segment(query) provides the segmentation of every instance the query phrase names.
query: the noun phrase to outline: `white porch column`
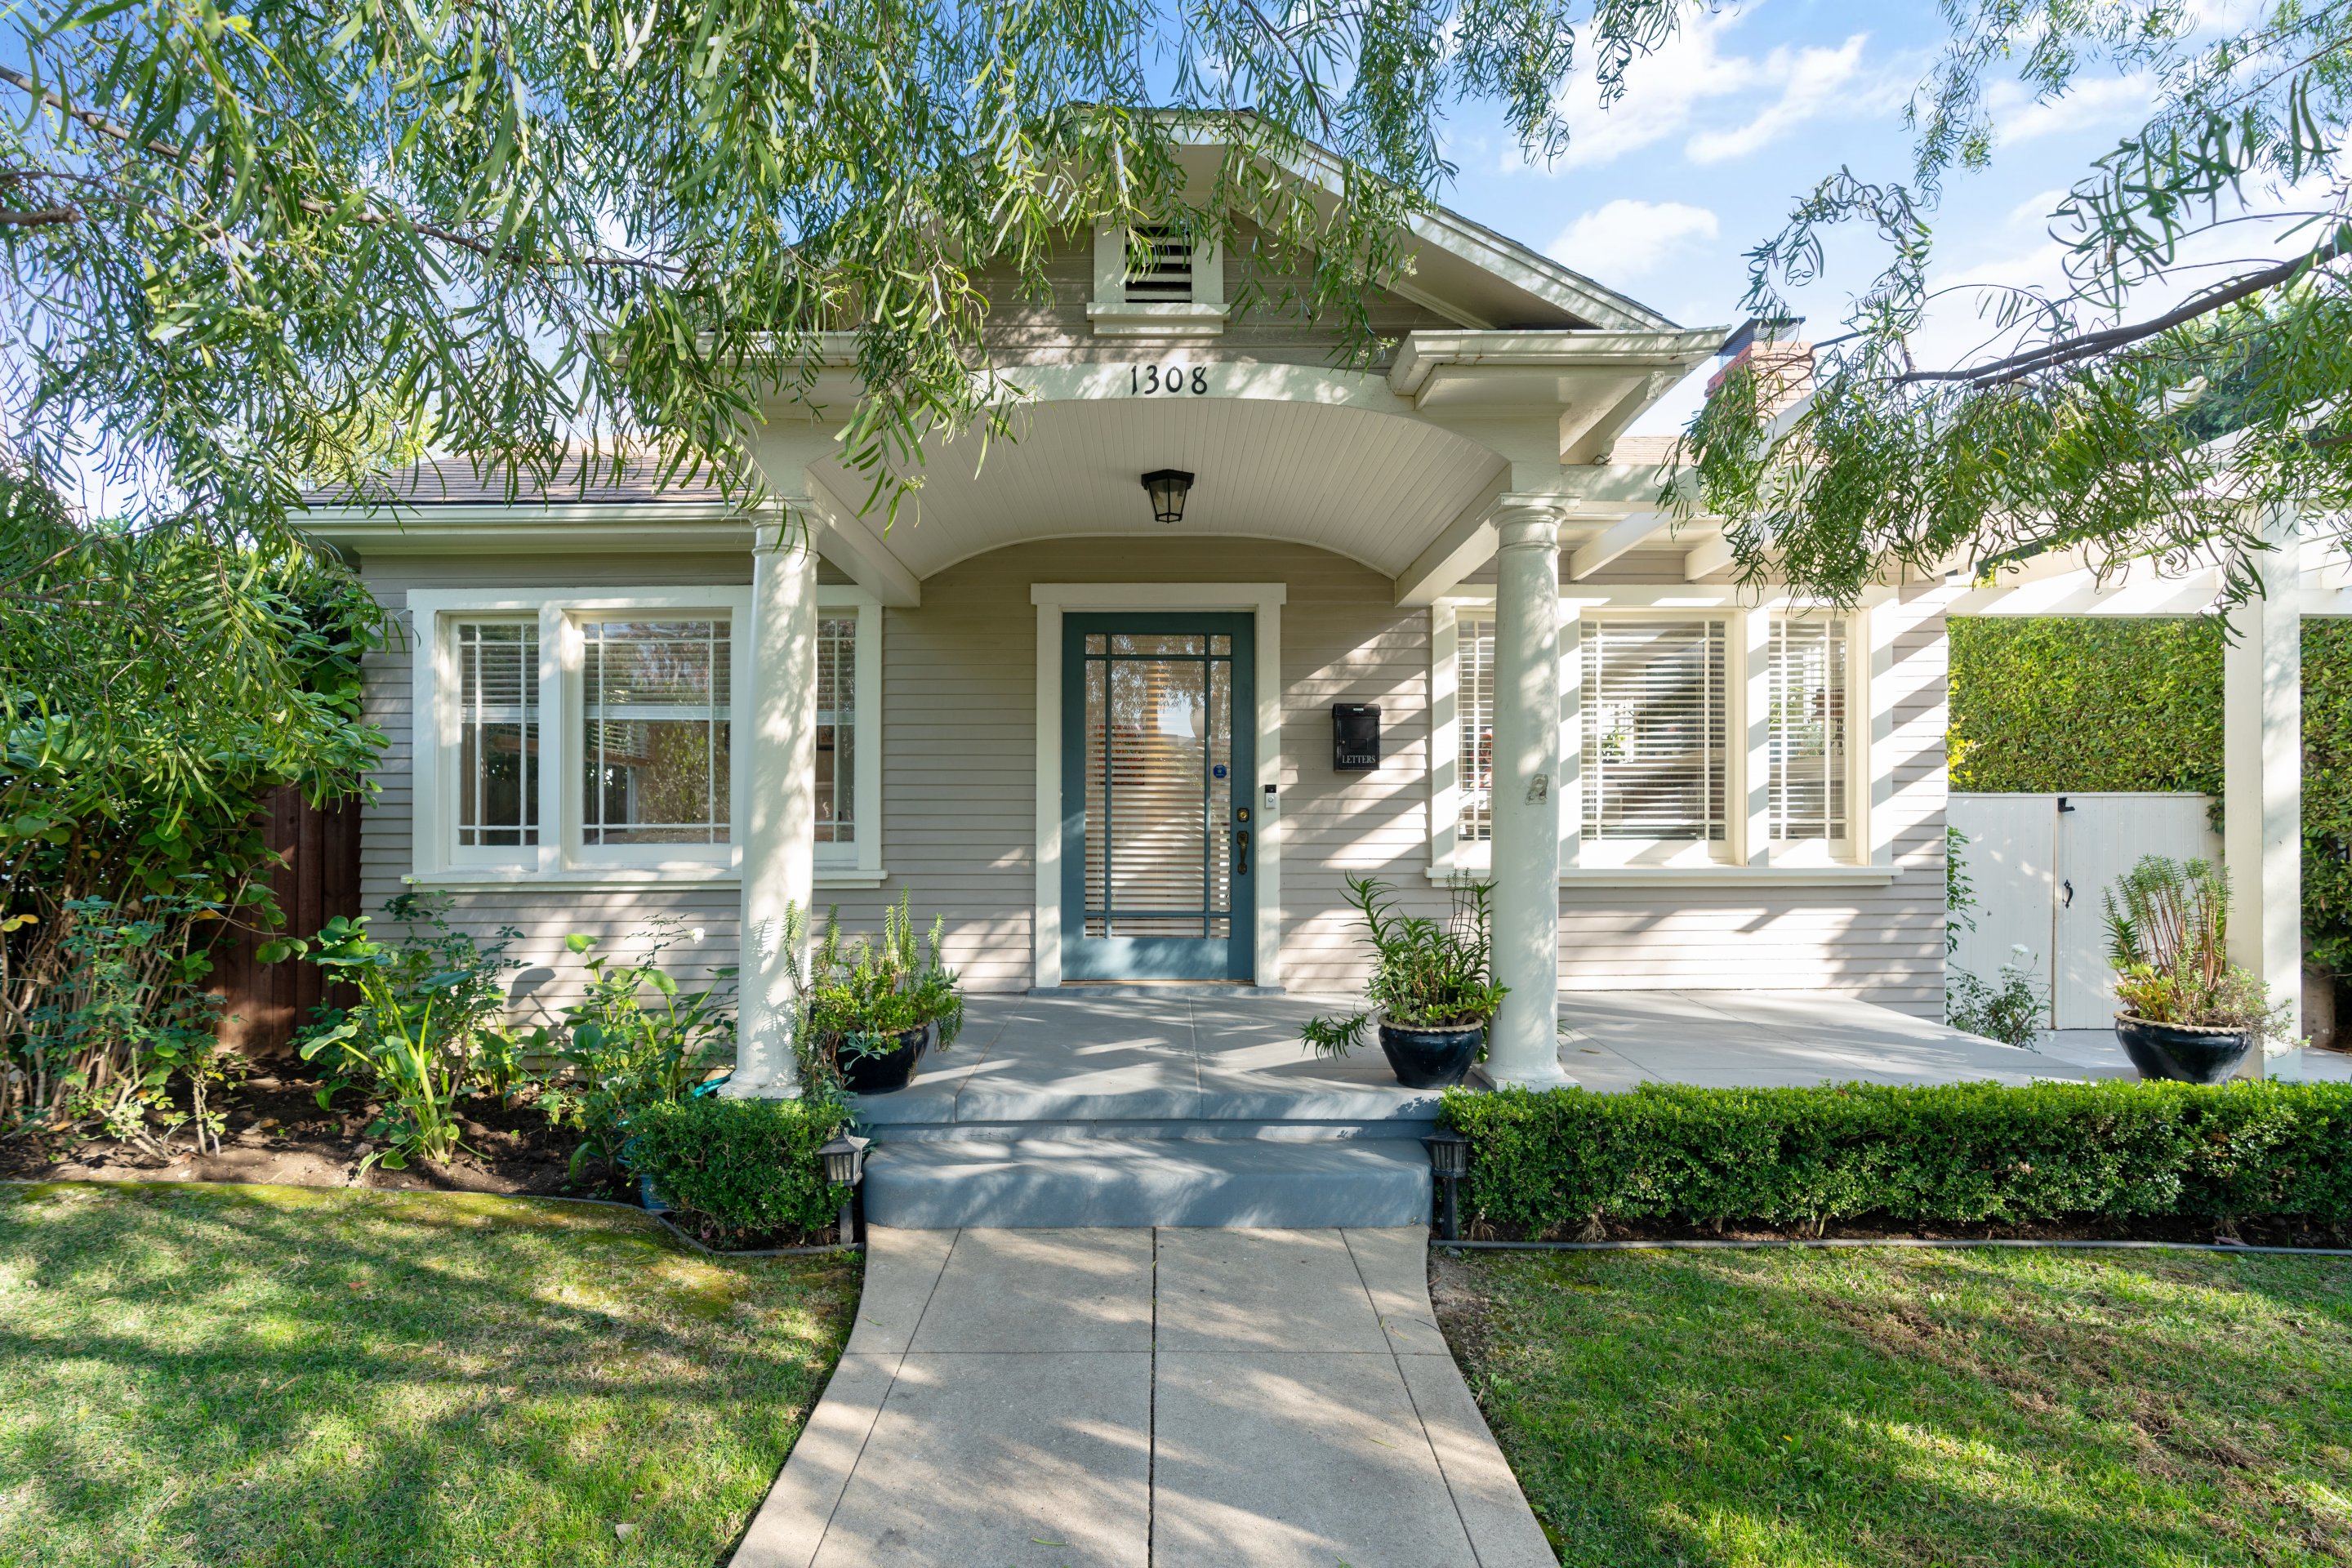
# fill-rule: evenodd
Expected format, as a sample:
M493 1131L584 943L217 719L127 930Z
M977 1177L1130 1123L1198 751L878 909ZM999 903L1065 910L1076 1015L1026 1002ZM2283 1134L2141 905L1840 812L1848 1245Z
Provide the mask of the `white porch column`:
M790 967L801 958L782 941L787 907L808 912L813 900L817 560L804 526L794 518L761 522L756 531L751 603L751 679L737 731L749 746L749 800L738 806L744 826L737 1067L728 1092L747 1098L789 1098L798 1092Z
M2301 574L2295 515L2286 508L2273 508L2262 520L2262 534L2275 547L2252 560L2264 593L2230 612L2231 640L2224 654L2224 855L2232 882L2233 904L2229 930L2230 958L2268 982L2273 1001L2284 1000L2294 1010L2294 1033L2302 1034L2301 848ZM2249 1057L2248 1069L2257 1077L2263 1071L2259 1057Z
M1492 806L1495 978L1509 990L1491 1029L1486 1074L1496 1082L1543 1087L1567 1083L1559 1065L1556 1026L1559 982L1561 693L1559 658L1560 508L1555 503L1507 498L1496 517L1498 536Z

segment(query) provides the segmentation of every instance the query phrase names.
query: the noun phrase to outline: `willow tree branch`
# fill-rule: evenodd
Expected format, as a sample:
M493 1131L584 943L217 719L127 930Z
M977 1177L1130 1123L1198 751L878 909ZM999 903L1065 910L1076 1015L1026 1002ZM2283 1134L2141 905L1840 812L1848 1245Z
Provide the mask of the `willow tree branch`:
M2289 282L2347 254L2347 245L2336 241L2307 254L2243 276L2148 321L2113 327L2059 340L1987 363L1955 370L1911 371L1895 378L1895 384L1932 382L1964 382L1976 390L2014 382L2040 371L2056 368L2138 342L2212 312L2248 297Z
M537 269L568 262L593 268L648 270L674 276L685 270L677 265L641 257L592 253L568 258L530 254L371 203L344 215L336 205L309 197L297 197L294 205L309 216L324 218L340 215L362 225L403 228L436 241L463 248L489 259L519 263ZM131 130L94 111L72 105L59 94L39 87L32 79L10 67L0 65L0 81L16 87L84 126L125 145L142 150L184 168L190 163L184 150L158 139L140 140Z

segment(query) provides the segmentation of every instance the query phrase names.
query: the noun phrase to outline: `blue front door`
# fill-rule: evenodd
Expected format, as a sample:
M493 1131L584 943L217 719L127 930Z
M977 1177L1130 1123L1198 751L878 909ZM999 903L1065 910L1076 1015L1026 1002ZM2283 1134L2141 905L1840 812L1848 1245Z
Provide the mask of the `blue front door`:
M1248 614L1070 615L1064 618L1063 771L1063 973L1066 980L1250 980L1254 973L1254 617Z

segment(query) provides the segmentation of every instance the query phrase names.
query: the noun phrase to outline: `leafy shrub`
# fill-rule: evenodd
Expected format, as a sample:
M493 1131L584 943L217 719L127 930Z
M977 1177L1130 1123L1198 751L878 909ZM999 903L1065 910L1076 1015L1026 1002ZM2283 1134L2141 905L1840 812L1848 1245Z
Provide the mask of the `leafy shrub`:
M878 941L842 937L836 909L829 910L825 928L810 961L804 999L805 1064L817 1069L806 1081L837 1085L841 1056L858 1058L887 1052L893 1037L935 1023L940 1050L949 1049L961 1030L964 1008L956 973L942 963L943 916L933 919L924 952L918 953L908 895L903 890L898 904L885 909L884 929Z
M548 1095L549 1114L561 1125L575 1126L583 1136L572 1159L573 1173L592 1155L617 1162L640 1114L652 1107L677 1102L693 1093L718 1067L732 1061L735 1026L730 968L717 973L721 984L689 993L658 965L661 954L681 938L673 919L656 921L643 956L635 963L615 964L602 955L587 959L589 980L584 998L562 1010L562 1059L570 1070ZM586 955L596 939L575 933L565 940L571 952Z
M1484 1220L1536 1233L1591 1233L1606 1219L1715 1226L1737 1220L1817 1229L1827 1222L1874 1215L1912 1224L2016 1223L2084 1218L2292 1216L2340 1228L2352 1222L2352 1084L2255 1081L2209 1087L2169 1082L1902 1087L1862 1084L1762 1089L1718 1089L1645 1083L1622 1095L1566 1090L1446 1091L1440 1120L1473 1139L1470 1205Z
M650 1178L665 1200L709 1235L730 1240L773 1232L812 1234L833 1223L849 1190L826 1182L817 1150L848 1125L847 1109L834 1099L772 1100L704 1096L647 1105L632 1121L627 1156L630 1168Z
M193 1121L197 1148L216 1151L225 1116L208 1104L208 1091L226 1076L215 1033L219 1000L200 989L211 963L192 938L203 922L220 920L220 908L208 900L168 894L149 896L126 909L95 896L63 902L64 933L54 948L60 963L27 1019L18 1049L24 1064L5 1085L12 1100L71 1125L95 1121L107 1135L162 1155L177 1127ZM190 1110L183 1113L172 1104L168 1085L176 1075L190 1086Z
M1491 1019L1506 992L1491 979L1491 881L1456 881L1451 919L1444 921L1397 913L1391 889L1376 879L1349 876L1347 884L1376 964L1365 993L1371 1008L1341 1017L1311 1019L1302 1029L1302 1041L1318 1056L1339 1058L1360 1044L1375 1011L1395 1026L1416 1029L1444 1029L1485 1024Z
M163 1066L149 1109L174 1076L187 1079L198 1101L223 1065L209 1047L202 949L219 931L282 926L267 875L276 862L256 812L275 787L293 783L317 805L361 793L383 738L362 717L362 656L383 643L390 624L352 573L292 543L240 538L191 515L135 531L79 518L38 476L0 458L0 579L9 584L9 609L0 616L0 1133L100 1120L128 1131L131 1103L117 1097L94 1112L89 1085L126 1081L102 1054L130 1048L123 1026L149 1032L136 1079ZM149 933L132 949L117 939L125 922ZM94 986L106 993L103 1026L89 1009Z
M1996 984L1947 963L1946 1021L1952 1026L2020 1048L2033 1048L2050 1016L2050 995L2034 979L2030 951L2022 944L2012 944L2011 960L2000 965Z
M446 1162L461 1147L456 1103L469 1089L471 1030L465 1026L465 973L414 974L404 952L370 940L367 917L335 917L320 931L315 942L299 944L314 962L358 988L360 1004L301 1037L298 1050L306 1062L326 1058L330 1076L316 1093L323 1109L337 1090L355 1081L383 1106L365 1135L386 1142L362 1158L362 1170L379 1163L392 1169L404 1168L412 1156Z

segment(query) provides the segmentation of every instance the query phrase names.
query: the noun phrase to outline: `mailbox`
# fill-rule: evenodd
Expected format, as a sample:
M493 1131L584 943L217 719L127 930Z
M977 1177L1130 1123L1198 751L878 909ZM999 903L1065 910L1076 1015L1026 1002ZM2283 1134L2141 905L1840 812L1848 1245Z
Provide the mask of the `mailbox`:
M1342 773L1363 773L1376 770L1381 761L1381 710L1377 704L1344 703L1332 705L1334 772Z

